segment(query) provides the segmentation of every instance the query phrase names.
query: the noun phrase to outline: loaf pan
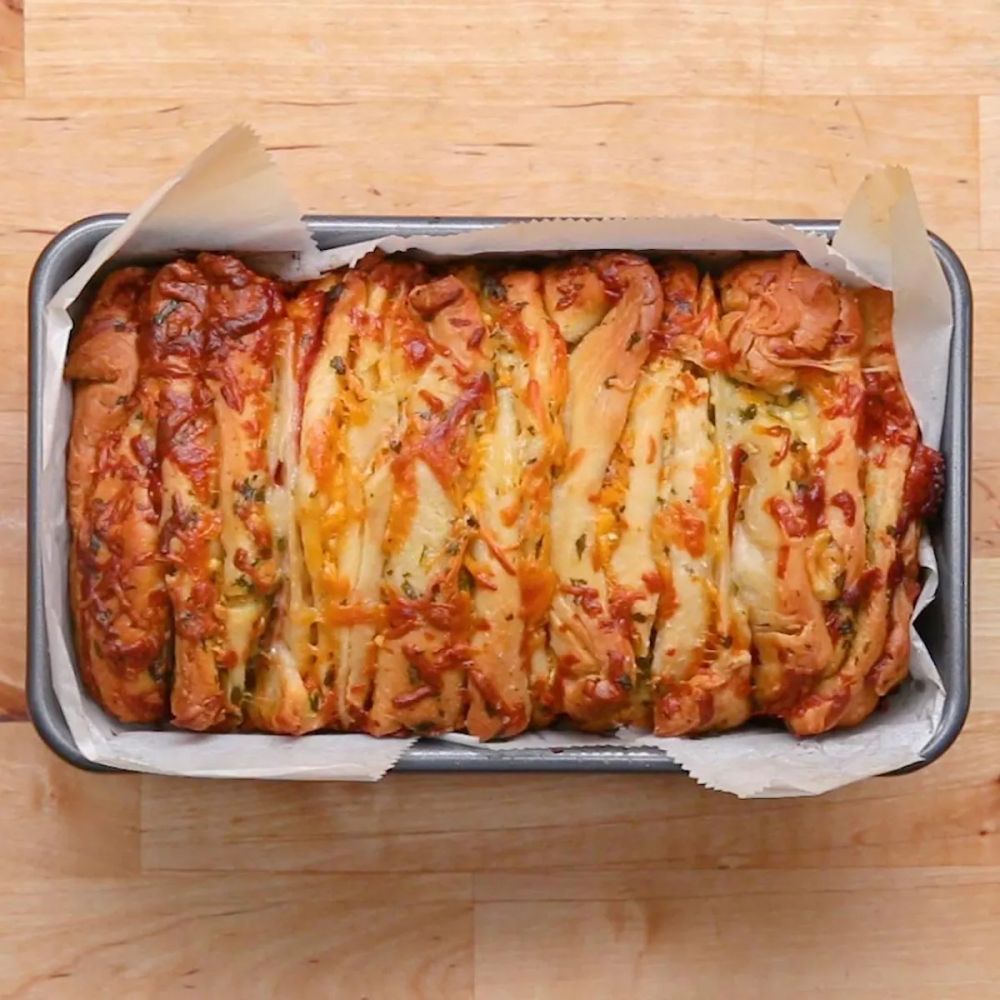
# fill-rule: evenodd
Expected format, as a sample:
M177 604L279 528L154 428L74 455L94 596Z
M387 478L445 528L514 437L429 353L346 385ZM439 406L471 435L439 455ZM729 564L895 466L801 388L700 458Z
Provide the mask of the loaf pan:
M940 449L946 461L947 482L942 511L928 528L941 573L937 598L918 619L917 628L938 667L947 693L941 725L921 752L922 760L895 774L916 769L940 757L957 738L967 714L970 697L970 640L969 636L972 301L969 277L955 252L933 233L931 239L951 291L954 321L946 404ZM42 319L45 306L56 290L84 263L98 242L126 221L125 214L107 214L84 219L59 232L39 257L31 278L29 292L30 381L29 430L29 523L27 691L29 713L37 730L50 749L70 763L87 770L111 770L88 760L76 747L53 691L44 619L39 538L46 527L40 522L40 478L42 454L41 393L44 360ZM396 771L558 771L581 772L676 772L680 767L660 750L643 747L592 747L557 750L484 751L458 744L423 739L410 748L395 766ZM306 220L321 249L392 235L443 234L479 229L515 220L495 217L445 218L312 216ZM773 220L831 240L839 223L828 220Z

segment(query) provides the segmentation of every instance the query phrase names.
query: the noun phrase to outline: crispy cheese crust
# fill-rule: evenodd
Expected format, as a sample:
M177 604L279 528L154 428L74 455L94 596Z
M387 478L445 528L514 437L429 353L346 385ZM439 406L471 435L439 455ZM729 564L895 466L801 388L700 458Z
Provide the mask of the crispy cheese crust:
M158 547L158 477L155 459L158 401L155 383L140 378L140 343L151 274L133 267L113 274L105 281L75 337L66 365L66 376L74 383L74 414L67 460L68 515L72 534L69 581L79 667L88 689L110 713L125 722L149 722L163 717L166 707L171 623L165 591L165 566Z
M254 729L291 735L329 729L387 735L464 731L481 739L504 738L561 720L591 732L631 723L667 736L730 730L754 716L775 717L801 736L859 723L906 675L922 523L938 506L943 478L942 458L922 443L892 349L892 296L876 290L851 291L792 255L748 258L714 277L688 260L613 252L552 261L542 268L471 262L444 266L376 255L314 283L281 286L226 255L203 254L151 271L130 268L107 279L75 337L65 373L74 383L75 410L68 459L71 595L81 673L93 696L123 721L165 721L194 730Z

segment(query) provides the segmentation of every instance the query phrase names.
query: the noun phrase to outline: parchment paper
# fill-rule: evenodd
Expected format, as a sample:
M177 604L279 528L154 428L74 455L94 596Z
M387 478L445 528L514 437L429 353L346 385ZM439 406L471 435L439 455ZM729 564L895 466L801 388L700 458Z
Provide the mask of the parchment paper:
M213 735L147 731L113 722L83 692L72 661L66 578L65 453L72 401L62 373L72 323L68 310L102 263L125 264L144 257L164 257L183 249L227 249L252 255L255 264L287 277L303 278L357 260L372 249L419 251L431 255L590 249L799 251L809 263L854 286L870 283L895 290L894 333L903 376L928 443L938 444L943 416L952 321L950 293L926 234L908 172L889 166L866 180L848 206L833 247L817 236L763 222L696 216L653 219L543 220L448 236L392 237L318 253L279 176L251 130L242 125L227 133L132 215L124 227L102 241L84 267L57 292L46 312L46 369L43 384L44 439L42 552L48 638L55 691L79 749L93 761L134 770L225 777L374 780L383 775L414 740L379 740L362 735L320 734L299 739L262 735ZM856 729L801 742L783 731L749 730L696 739L661 739L631 730L601 737L557 731L526 734L503 744L479 744L481 752L549 747L637 744L663 749L703 785L748 797L815 794L915 762L940 721L945 697L938 673L919 636L912 630L911 678L884 708ZM916 613L932 599L938 585L933 553L926 539L920 553L928 574ZM444 739L476 744L471 737L456 735Z

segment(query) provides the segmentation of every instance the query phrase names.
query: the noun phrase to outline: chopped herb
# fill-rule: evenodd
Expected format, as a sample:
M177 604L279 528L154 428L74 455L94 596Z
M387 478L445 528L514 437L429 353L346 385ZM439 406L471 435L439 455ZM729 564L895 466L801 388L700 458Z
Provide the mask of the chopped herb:
M235 580L235 584L252 594L255 590L255 585L247 576L241 575Z
M467 593L473 593L475 586L475 579L467 567L463 565L459 570L458 579L459 588Z
M755 404L751 404L738 410L738 416L742 422L747 422L756 418L757 414L757 408Z
M417 593L413 586L408 579L404 579L401 587L402 591L407 598L413 600L417 599Z
M319 691L313 689L309 694L309 702L310 708L313 712L317 712L319 710L321 702L321 697Z
M643 624L647 622L648 618L645 614L634 612L631 617L633 622Z
M459 546L457 542L451 540L446 547L446 554L452 556L458 554L459 550Z
M571 578L570 582L572 586L580 587L584 587L587 585L585 580L580 578Z
M577 552L578 558L582 558L583 555L586 549L586 534L582 534L576 539L575 546Z
M161 654L150 666L149 671L150 675L154 681L159 682L164 680L167 676L169 663L167 658Z
M627 675L623 674L616 677L616 682L621 689L625 691L631 690L633 686L632 679Z
M237 490L244 499L249 502L264 502L266 498L266 488L255 486L252 479L248 478L242 482L237 486Z
M500 301L506 299L506 291L502 282L494 275L490 274L484 278L482 287L484 295L488 298Z
M837 628L841 636L849 636L854 634L855 630L855 622L849 617L840 618Z
M408 662L407 667L408 675L410 683L413 687L416 687L422 683L422 677L417 667L413 664Z
M480 525L478 519L473 515L471 514L466 517L466 522L469 527L474 529L478 529Z
M803 391L797 388L790 391L787 396L787 404L790 405L795 403L803 398Z
M100 552L101 544L99 537L95 534L91 534L89 542L89 548L92 554L96 554Z
M116 400L116 405L121 406L125 405L128 402L129 398L127 395L120 395Z
M180 302L173 300L168 300L158 311L154 316L153 321L154 325L160 325L175 311L180 307Z
M338 375L342 375L346 374L346 365L343 357L338 355L333 357L330 362L330 367L334 369Z
M626 349L630 351L630 350L640 342L641 337L638 331L634 331L631 335L627 343Z

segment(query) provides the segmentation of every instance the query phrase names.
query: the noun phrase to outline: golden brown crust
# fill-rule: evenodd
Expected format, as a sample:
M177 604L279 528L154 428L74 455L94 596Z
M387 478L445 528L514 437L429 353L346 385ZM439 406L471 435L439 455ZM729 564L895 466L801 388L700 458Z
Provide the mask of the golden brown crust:
M808 367L836 369L838 357L856 350L860 336L860 322L854 296L831 276L804 264L796 254L788 253L781 256L750 260L727 271L720 279L721 331L728 344L729 371L735 377L771 391L779 392L796 386L796 370Z
M68 513L73 539L70 551L70 596L76 627L77 654L82 675L92 693L111 714L128 723L160 720L165 710L169 625L163 583L164 569L157 551L154 468L156 401L148 385L140 381L139 322L151 275L134 267L112 274L104 283L71 346L65 374L74 381L74 415L67 458Z
M575 348L569 358L569 389L563 420L567 452L565 467L553 486L552 525L552 566L558 579L550 613L550 639L561 685L561 709L580 727L601 731L630 709L638 683L636 663L628 631L615 616L606 571L597 555L596 536L599 494L607 467L628 417L630 402L663 312L662 292L656 274L646 260L630 254L607 254L595 259L592 267L615 301L606 314Z
M709 275L701 277L689 261L671 259L658 266L665 306L657 344L672 391L670 412L664 428L666 454L660 488L660 509L655 529L661 585L656 638L652 661L653 728L657 735L670 736L728 729L741 724L751 714L751 671L750 638L746 608L731 582L730 531L731 460L725 437L716 426L725 409L718 396L726 387L717 373L726 364L726 347L719 330L717 304Z

